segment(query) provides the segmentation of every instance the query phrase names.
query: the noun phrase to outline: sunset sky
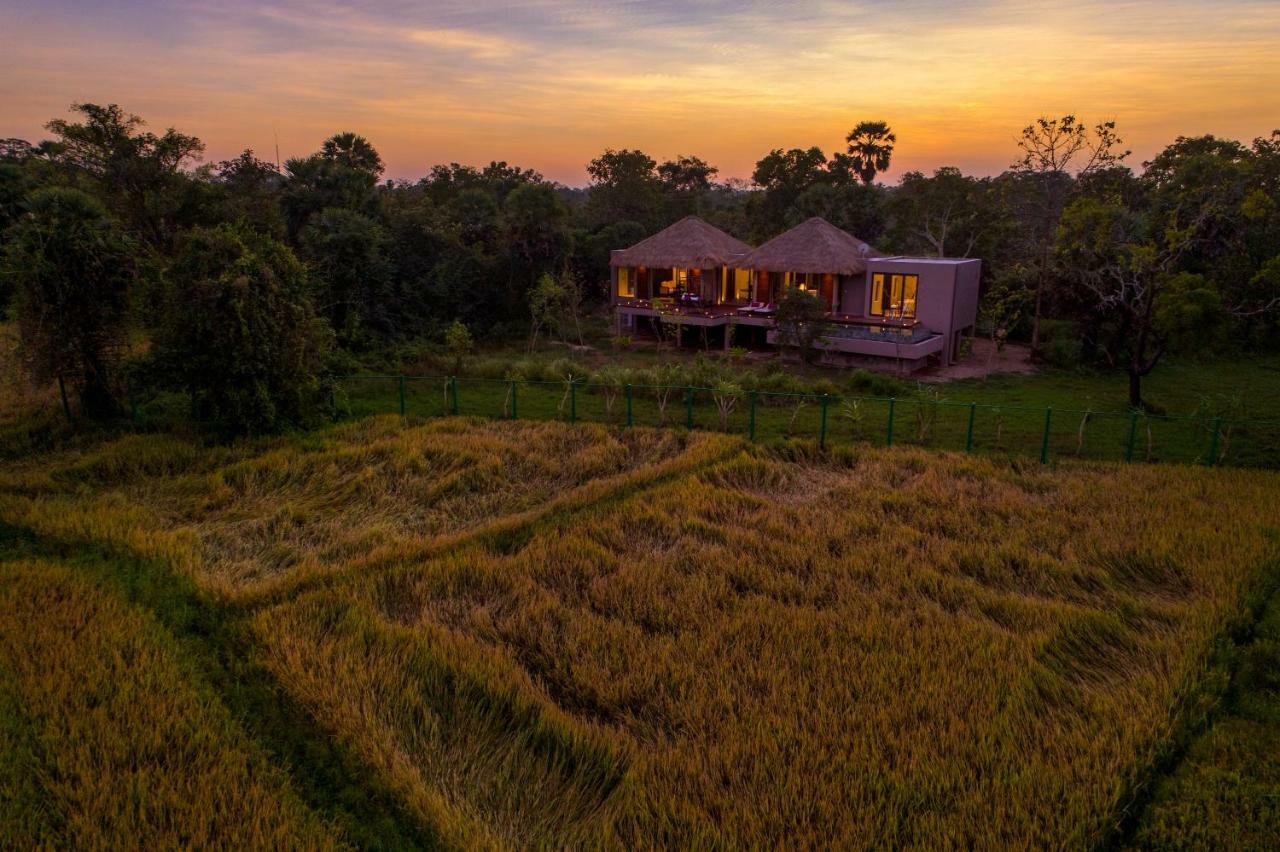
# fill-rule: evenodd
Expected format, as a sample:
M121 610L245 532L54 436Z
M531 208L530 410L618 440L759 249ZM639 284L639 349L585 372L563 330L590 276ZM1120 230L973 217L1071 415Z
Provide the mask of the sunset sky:
M205 139L208 159L228 159L246 146L272 160L277 136L281 158L313 152L326 135L348 129L367 135L384 156L390 177L417 178L436 162L507 160L569 184L585 183L584 163L606 147L638 147L658 158L695 153L721 168L721 177L748 177L755 162L771 148L818 145L830 154L858 119L885 119L899 135L891 181L905 170L955 165L973 173L997 173L1012 161L1017 130L1038 115L1073 112L1089 122L1116 119L1136 165L1179 135L1212 133L1248 141L1280 126L1280 1L1235 0L1219 2L889 2L626 2L622 0L539 0L512 7L494 0L344 3L39 0L0 0L0 136L43 139L42 125L74 101L117 102L160 130L169 125Z

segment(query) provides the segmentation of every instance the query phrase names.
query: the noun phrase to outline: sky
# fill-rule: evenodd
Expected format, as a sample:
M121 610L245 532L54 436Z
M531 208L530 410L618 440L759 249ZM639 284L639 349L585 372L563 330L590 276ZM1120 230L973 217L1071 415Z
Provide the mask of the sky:
M696 154L719 168L721 177L749 178L756 161L773 148L821 146L830 155L859 120L886 120L899 137L888 179L951 164L976 175L998 173L1015 160L1017 132L1037 116L1073 113L1088 123L1115 120L1136 167L1179 135L1213 134L1249 141L1280 126L1280 0L1095 2L880 0L771 2L592 0L384 2L160 2L156 0L0 0L0 137L44 138L43 124L75 102L118 103L159 131L171 125L206 141L206 160L230 159L247 146L268 160L310 154L330 134L351 129L368 137L382 154L390 177L416 179L437 163L506 160L572 186L586 183L585 163L606 148L639 148L659 159Z

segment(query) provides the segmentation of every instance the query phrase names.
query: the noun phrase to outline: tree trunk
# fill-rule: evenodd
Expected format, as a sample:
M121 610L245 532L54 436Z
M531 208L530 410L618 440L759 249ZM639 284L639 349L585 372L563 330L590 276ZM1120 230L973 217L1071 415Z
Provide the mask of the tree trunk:
M1043 295L1048 275L1048 241L1042 245L1040 265L1035 293L1030 348L1032 358L1038 358L1040 353L1040 327L1042 312Z
M1129 401L1132 408L1143 408L1143 403L1141 393L1141 384L1142 372L1138 364L1131 361L1128 371L1129 381Z

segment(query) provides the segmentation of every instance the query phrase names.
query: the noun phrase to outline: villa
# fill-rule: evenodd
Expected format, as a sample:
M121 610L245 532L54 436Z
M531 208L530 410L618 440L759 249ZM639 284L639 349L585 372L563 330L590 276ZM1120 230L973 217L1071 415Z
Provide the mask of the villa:
M977 259L883 256L867 243L815 216L755 249L692 215L631 247L611 252L611 285L620 333L664 322L716 331L727 349L735 337L755 335L768 345L778 343L775 315L778 301L793 288L816 295L826 307L831 329L818 344L828 363L860 364L890 358L908 372L932 362L947 366L958 357L963 334L972 332L976 320L981 262Z

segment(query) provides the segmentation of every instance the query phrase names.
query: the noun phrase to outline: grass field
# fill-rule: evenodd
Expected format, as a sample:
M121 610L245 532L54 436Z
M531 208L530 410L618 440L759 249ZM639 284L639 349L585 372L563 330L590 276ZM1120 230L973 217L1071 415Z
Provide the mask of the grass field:
M465 377L456 379L384 376L349 377L339 381L338 414L352 416L402 412L417 417L459 415L502 419L686 427L725 432L766 442L801 438L831 444L910 445L1015 458L1153 462L1280 468L1280 397L1265 391L1280 382L1280 362L1260 357L1230 368L1186 362L1168 364L1149 397L1166 403L1150 413L1131 413L1115 375L1053 371L1031 376L997 376L986 382L968 380L924 387L908 382L886 382L896 398L855 390L827 395L780 393L721 392L711 388L609 386L591 382L519 381Z
M1244 711L1241 644L1280 576L1280 478L1270 472L1180 467L1026 463L909 448L761 446L710 433L459 419L406 425L380 416L300 436L209 448L173 436L133 436L29 458L0 473L0 521L12 536L0 600L17 652L0 652L1 763L45 751L42 731L92 714L103 639L66 642L87 609L111 636L130 634L169 661L143 667L195 696L191 710L139 697L126 708L143 719L204 713L245 830L272 839L311 836L362 846L433 845L449 848L555 846L1070 846L1160 844L1180 825L1227 825L1250 817L1193 796L1177 779L1229 758L1233 720ZM7 773L5 825L36 838L79 839L70 826L95 823L94 802L67 801L47 774ZM218 823L201 820L201 801L138 830L160 839ZM46 666L88 671L83 692L68 680L55 702L34 693ZM176 789L191 761L181 752L155 759L172 763ZM127 778L131 768L106 764L100 779ZM1274 796L1275 779L1260 774L1253 790ZM111 682L139 675L117 660ZM110 748L130 748L127 723Z

